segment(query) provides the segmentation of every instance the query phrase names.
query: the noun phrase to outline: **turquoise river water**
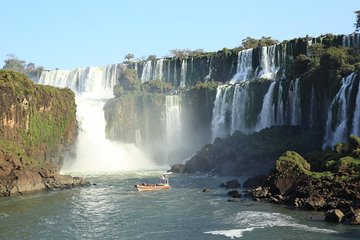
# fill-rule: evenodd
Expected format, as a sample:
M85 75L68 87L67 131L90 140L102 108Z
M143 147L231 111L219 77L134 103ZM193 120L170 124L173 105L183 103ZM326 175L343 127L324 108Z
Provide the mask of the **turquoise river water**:
M206 239L210 240L225 239L330 239L338 240L345 239L360 239L360 227L326 223L322 221L322 213L289 210L285 207L255 202L249 200L238 203L231 203L227 202L226 190L218 188L220 183L230 179L226 178L209 177L201 175L184 175L170 174L171 190L167 190L155 192L137 192L133 185L139 183L153 180L162 173L158 171L149 172L89 175L85 177L97 185L69 190L37 193L23 196L0 199L0 239L144 239L148 240L157 239ZM204 187L209 187L211 191L205 193L201 192Z

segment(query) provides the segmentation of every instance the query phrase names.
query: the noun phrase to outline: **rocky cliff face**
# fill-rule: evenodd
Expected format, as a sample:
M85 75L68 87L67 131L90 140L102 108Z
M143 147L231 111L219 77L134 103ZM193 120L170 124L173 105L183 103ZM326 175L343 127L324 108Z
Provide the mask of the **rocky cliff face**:
M73 144L76 137L76 123L74 94L68 89L61 90L52 87L35 85L25 76L16 72L5 70L0 70L0 187L0 196L7 196L20 193L47 188L51 189L55 186L66 186L61 184L61 177L58 173L58 168L62 163L62 154L65 150L69 150ZM68 182L72 182L69 186L77 182L81 183L83 180L66 177Z

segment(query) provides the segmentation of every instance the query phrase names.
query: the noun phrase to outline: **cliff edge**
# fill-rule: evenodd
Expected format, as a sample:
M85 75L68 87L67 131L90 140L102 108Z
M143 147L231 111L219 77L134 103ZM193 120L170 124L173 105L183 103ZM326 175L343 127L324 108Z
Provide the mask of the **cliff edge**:
M62 153L70 149L74 142L76 137L76 107L74 99L74 94L68 89L58 89L53 87L36 85L32 82L24 75L20 73L8 70L0 70L0 196L8 196L20 194L27 192L48 189L59 189L88 184L84 179L59 175L58 170L62 163Z

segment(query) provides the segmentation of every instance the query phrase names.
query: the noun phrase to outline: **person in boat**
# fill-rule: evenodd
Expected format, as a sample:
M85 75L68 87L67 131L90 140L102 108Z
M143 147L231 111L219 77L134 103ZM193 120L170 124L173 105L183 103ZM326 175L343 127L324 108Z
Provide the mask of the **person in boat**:
M159 186L168 185L168 180L166 176L164 175L163 174L160 178L160 183L156 184Z

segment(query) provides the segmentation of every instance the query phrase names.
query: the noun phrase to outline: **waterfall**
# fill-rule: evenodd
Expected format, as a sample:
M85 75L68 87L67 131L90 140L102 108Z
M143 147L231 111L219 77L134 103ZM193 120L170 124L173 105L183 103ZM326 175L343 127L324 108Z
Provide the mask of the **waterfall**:
M282 97L283 93L283 88L281 82L279 82L278 93L277 105L276 116L276 125L278 125L280 126L285 124L284 115L284 105Z
M217 91L217 92L214 104L212 122L211 126L212 136L212 141L213 141L218 137L224 137L228 134L227 127L226 119L227 113L230 109L230 105L227 101L227 96L231 89L231 87L224 85L220 86L218 86Z
M250 80L254 78L261 78L270 79L285 78L286 57L287 59L286 50L286 44L276 44L269 46L264 46L259 48L242 50L238 52L237 66L237 70L230 82L232 84ZM253 52L258 49L260 49L259 64L258 66L254 66L253 61L253 55L257 52Z
M142 83L152 80L153 69L152 62L153 61L147 61L145 64L145 65L143 69L141 77L141 81Z
M351 134L356 136L360 137L360 81L359 81L357 94L356 101L352 125L352 129Z
M344 35L342 39L342 45L345 47L360 47L360 34L354 33L349 35Z
M272 126L274 122L274 118L273 111L274 113L273 106L273 94L276 83L274 80L270 85L268 91L265 95L263 101L262 109L259 115L257 124L256 125L256 131L260 131L262 129Z
M141 146L141 140L142 142L141 137L141 132L138 128L138 130L135 130L135 142L136 146Z
M290 85L289 94L290 112L290 125L294 126L299 125L301 125L301 109L300 94L300 90L299 79L298 77L295 81L291 81Z
M248 79L250 79L253 71L252 66L252 57L253 49L247 49L245 50L240 50L238 54L237 71L233 78L231 79L230 83L232 84L245 81Z
M244 83L240 85L240 84L235 85L234 93L233 97L232 106L231 130L231 134L232 134L237 130L239 130L244 133L247 134L251 133L254 130L247 128L245 120L246 114L245 115L247 105L250 101L250 100L247 87L248 87L248 82L244 82Z
M207 60L207 64L209 65L208 73L209 74L205 76L204 81L206 82L210 80L211 80L212 74L213 68L212 70L213 64L213 58L211 55L210 59Z
M279 70L275 65L276 45L271 45L273 46L265 46L261 48L261 52L260 67L261 71L256 75L260 78L273 79L275 79L278 70Z
M182 60L181 69L181 78L180 87L185 87L186 85L187 68L187 63L186 59L184 59Z
M315 93L314 85L312 85L311 91L310 108L310 109L309 126L312 127L314 126L315 120L315 108L316 104Z
M116 82L121 65L114 65L100 67L79 68L72 70L65 70L43 71L38 82L41 84L59 87L67 87L75 92L75 99L77 107L77 118L79 125L79 133L76 148L76 159L68 159L63 166L63 171L82 172L86 172L90 171L94 172L104 171L109 172L147 168L151 166L150 161L132 144L123 144L107 140L105 134L105 127L106 125L103 108L106 100L113 97L112 89Z
M353 84L356 74L352 73L341 81L341 86L338 92L334 98L329 108L328 113L325 130L325 135L323 143L323 148L334 145L339 142L346 142L349 134L348 126L349 124L348 120L349 116L349 99ZM332 118L335 117L335 119Z
M180 104L180 100L179 95L169 95L167 96L166 97L166 125L167 143L171 146L177 145L181 139L181 131Z
M154 78L150 80L164 80L163 73L163 63L164 59L160 59L156 61L155 71Z

